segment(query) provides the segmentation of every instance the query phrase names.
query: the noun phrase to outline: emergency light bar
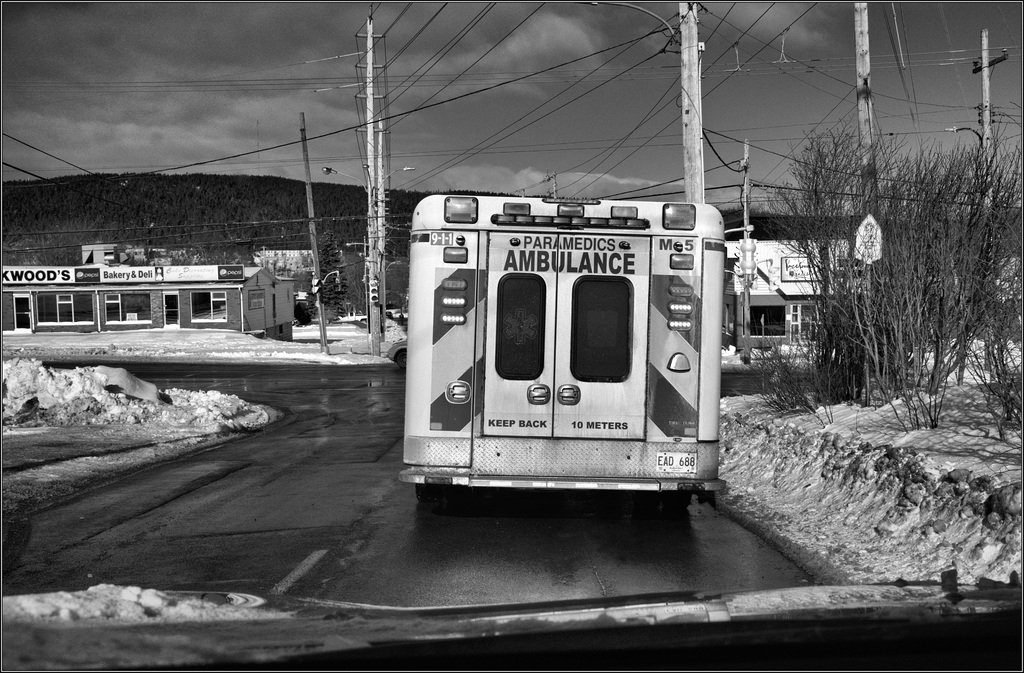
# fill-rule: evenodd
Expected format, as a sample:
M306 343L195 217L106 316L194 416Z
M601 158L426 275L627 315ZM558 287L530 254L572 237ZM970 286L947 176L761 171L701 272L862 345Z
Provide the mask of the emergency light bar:
M505 202L502 213L491 215L491 224L510 226L523 225L529 226L618 228L629 229L647 229L651 227L648 220L638 218L637 207L611 207L611 217L586 217L584 205L595 205L591 203L557 203L556 215L531 215L531 204L522 202Z
M634 219L591 217L526 216L495 215L491 216L491 223L499 225L514 225L561 227L584 227L630 229L650 229L650 222L645 219Z

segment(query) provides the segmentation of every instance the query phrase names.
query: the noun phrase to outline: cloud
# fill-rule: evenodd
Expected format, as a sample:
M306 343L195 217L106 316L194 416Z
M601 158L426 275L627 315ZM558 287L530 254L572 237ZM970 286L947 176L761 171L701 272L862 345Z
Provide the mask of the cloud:
M471 166L463 165L448 169L438 176L429 179L417 189L426 189L430 191L481 191L513 194L524 189L527 196L545 196L553 185L557 187L559 197L583 197L598 198L604 195L638 190L656 184L655 181L606 175L571 172L556 175L553 181L547 179L549 172L532 167L515 170L505 166L489 164L479 164Z

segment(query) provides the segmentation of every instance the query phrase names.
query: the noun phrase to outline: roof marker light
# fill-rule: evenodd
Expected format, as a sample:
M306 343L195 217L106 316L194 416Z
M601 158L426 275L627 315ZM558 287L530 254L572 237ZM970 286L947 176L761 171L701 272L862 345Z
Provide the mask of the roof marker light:
M503 215L516 215L527 216L531 214L531 205L527 202L515 203L507 202L503 204Z
M478 216L478 200L474 197L447 197L445 200L444 215L445 222L452 223L463 223L472 224L477 222Z
M696 220L696 208L694 204L665 204L663 208L663 225L665 229L677 229L690 230L694 229Z

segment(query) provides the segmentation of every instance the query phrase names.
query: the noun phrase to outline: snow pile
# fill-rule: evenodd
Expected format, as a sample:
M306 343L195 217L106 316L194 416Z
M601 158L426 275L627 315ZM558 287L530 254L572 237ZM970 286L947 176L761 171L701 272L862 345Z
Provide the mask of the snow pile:
M259 608L259 604L237 605L228 600L211 601L200 595L193 595L127 586L100 584L83 591L24 595L3 598L3 621L50 621L69 622L88 619L125 623L154 622L185 622L227 620L280 619L290 614Z
M46 368L38 360L18 358L3 362L3 425L5 430L10 427L62 427L84 425L126 425L149 424L206 428L215 431L252 429L268 423L267 412L236 397L213 391L192 391L169 389L151 399L139 399L125 393L155 390L155 386L137 379L124 370L105 367L88 367L69 370Z
M787 551L805 560L812 571L837 583L937 581L943 571L956 570L961 582L973 583L982 578L1006 580L1022 566L1020 444L1007 444L977 432L978 419L958 418L970 409L967 396L953 394L950 399L950 429L908 433L892 428L891 409L862 410L837 408L832 423L825 426L811 414L784 419L765 412L754 397L724 399L721 428L722 476L730 485L730 507Z

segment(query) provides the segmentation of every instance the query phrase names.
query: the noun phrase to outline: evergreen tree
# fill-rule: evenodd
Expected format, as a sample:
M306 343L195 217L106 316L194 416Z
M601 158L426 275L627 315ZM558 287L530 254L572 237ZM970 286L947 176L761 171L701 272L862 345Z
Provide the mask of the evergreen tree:
M327 231L318 234L318 248L321 279L320 299L323 310L328 320L333 318L343 313L347 299L347 285L345 281L341 250L338 238L333 232Z

